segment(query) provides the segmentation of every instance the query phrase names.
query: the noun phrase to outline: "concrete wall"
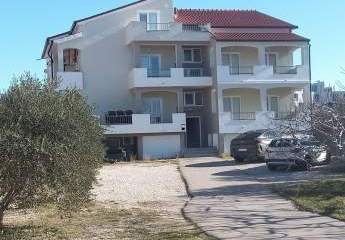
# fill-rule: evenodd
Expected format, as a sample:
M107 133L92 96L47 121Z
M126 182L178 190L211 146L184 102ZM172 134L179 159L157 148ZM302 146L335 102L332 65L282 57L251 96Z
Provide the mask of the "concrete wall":
M144 10L156 10L160 11L160 18L159 22L171 22L173 19L173 8L172 1L168 0L149 0L116 12L84 22L80 26L80 31L83 35L84 42L81 57L82 60L81 65L84 75L84 89L83 93L87 95L89 104L94 106L97 114L113 109L130 109L134 107L135 102L128 88L128 77L130 70L132 58L130 49L126 44L126 39L125 28L129 22L137 20L138 12Z
M294 92L298 89L290 88L273 88L275 89L270 89L267 91L267 95L270 96L278 96L279 98L279 111L282 112L288 112L293 111L294 107Z
M161 57L161 69L165 69L164 70L177 67L176 66L176 60L175 47L174 45L170 46L156 45L157 46L150 45L140 46L140 54L137 58L137 64L139 59L140 62L140 55L149 54L160 55ZM139 64L136 65L139 67Z
M162 99L163 117L163 121L166 122L170 122L172 119L172 115L173 113L177 113L178 109L177 95L176 93L160 91L161 92L149 92L143 93L142 97L145 102L145 98L148 98L157 97Z
M244 112L253 112L262 111L260 99L260 91L257 89L228 89L223 91L223 97L228 97L232 96L241 98L241 111Z
M250 66L257 65L258 63L258 51L256 48L252 47L227 47L222 49L222 53L227 52L236 53L240 53L240 65L245 66Z
M181 140L180 135L159 135L155 136L144 136L142 137L143 151L143 160L160 159L168 159L175 158L179 156L181 152Z

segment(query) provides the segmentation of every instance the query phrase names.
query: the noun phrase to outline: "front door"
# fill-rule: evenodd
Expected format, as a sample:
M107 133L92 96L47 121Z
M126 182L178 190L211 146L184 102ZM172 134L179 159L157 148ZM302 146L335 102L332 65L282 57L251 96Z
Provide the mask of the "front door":
M198 117L187 117L186 121L187 135L187 148L200 148L201 146L201 127L200 118Z

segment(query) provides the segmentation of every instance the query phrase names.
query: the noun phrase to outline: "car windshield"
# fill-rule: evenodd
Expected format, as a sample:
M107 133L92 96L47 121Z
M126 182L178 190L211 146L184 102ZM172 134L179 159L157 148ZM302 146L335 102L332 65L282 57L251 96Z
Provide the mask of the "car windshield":
M249 131L251 132L247 132L242 134L237 137L237 139L242 139L253 138L253 139L260 136L262 134L263 134L264 131Z
M270 143L269 147L273 147L271 148L278 147L291 147L297 145L297 140L295 139L276 139L278 140L274 140Z
M308 140L303 140L305 141L301 141L301 145L306 146L321 146L321 143L319 141L313 140L312 141Z

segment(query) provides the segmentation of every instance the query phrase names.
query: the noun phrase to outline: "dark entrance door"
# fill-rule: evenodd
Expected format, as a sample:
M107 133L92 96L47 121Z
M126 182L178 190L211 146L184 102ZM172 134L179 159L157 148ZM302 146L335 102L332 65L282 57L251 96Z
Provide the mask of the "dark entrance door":
M198 117L189 117L186 119L187 131L187 148L199 148L202 146L200 145L201 139L201 131L200 118Z

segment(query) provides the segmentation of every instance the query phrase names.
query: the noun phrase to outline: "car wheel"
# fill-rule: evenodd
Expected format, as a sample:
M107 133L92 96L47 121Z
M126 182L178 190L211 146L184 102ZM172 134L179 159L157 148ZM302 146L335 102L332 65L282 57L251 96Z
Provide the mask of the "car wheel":
M277 166L269 165L267 165L268 170L272 171L276 171L277 170Z
M309 162L310 160L309 159L305 159L305 161L301 162L299 166L300 166L301 170L306 171L310 171L311 167L311 164Z
M324 164L328 164L332 162L331 161L332 157L330 152L327 152L326 158L326 162L325 160Z

